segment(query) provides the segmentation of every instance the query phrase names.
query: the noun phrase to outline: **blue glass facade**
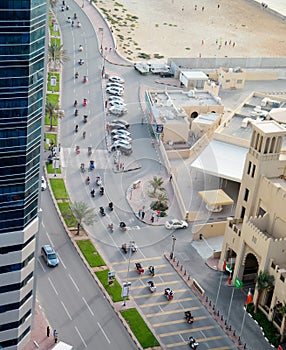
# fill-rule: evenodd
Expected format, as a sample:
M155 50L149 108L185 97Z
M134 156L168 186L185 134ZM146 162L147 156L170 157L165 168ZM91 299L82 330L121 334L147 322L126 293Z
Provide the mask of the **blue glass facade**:
M40 159L42 106L43 102L45 29L46 21L46 0L1 0L0 9L0 234L22 229L37 216L38 204L39 165Z
M23 339L28 337L30 331L32 310L35 237L37 232L37 226L41 137L41 132L45 79L45 48L47 0L0 0L0 7L0 348L15 349L21 349L23 345Z

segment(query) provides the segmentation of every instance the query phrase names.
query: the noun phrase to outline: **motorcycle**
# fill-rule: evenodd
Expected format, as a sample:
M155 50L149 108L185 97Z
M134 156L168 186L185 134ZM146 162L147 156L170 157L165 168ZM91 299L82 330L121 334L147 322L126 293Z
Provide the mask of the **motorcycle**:
M187 323L192 324L194 322L194 318L191 313L190 311L187 311L183 314L185 314L185 318L187 322Z
M101 186L102 185L102 181L99 175L98 177L97 175L96 180L96 184L97 186Z
M89 175L86 179L86 185L89 185L90 183L90 179Z
M111 233L113 233L113 223L109 223L111 224L108 224L108 228Z
M71 23L71 17L68 17L67 20L68 23Z
M84 60L83 59L79 59L78 63L80 64L78 65L83 65L84 64Z
M75 74L75 79L77 79L79 77L79 73L77 71Z
M76 116L78 116L78 109L75 109L74 114Z
M191 349L196 350L199 344L199 343L196 342L195 337L194 339L191 335L188 340L189 345Z
M104 187L100 187L99 193L101 196L104 195Z
M156 275L155 274L154 266L149 266L148 270L150 275L152 276Z
M81 26L81 24L78 20L77 25L77 27L80 28Z
M75 133L79 132L78 131L78 125L76 125L75 128Z
M77 16L75 12L74 15L74 19L77 19Z
M82 52L83 50L83 46L81 45L79 45L79 51Z
M87 123L87 119L88 117L89 116L85 115L83 117L83 122L86 123Z
M75 150L76 154L80 154L80 147L78 146L76 146Z
M106 214L103 207L100 207L100 211L99 209L101 215L103 216L107 215Z
M157 292L156 291L156 287L153 281L148 281L147 284L151 293Z
M91 155L92 153L92 147L88 147L88 155Z
M127 229L125 222L120 222L119 226L122 231L126 231Z
M78 103L76 99L74 102L74 107L78 107L77 106Z
M85 172L85 168L84 163L81 163L80 169L83 174Z
M135 263L135 266L138 273L140 275L144 273L144 269L141 264L142 263Z
M173 299L173 294L174 294L172 290L170 288L166 288L164 292L164 294L169 302L171 300Z
M113 204L111 201L108 205L110 211L113 211Z
M87 83L88 81L88 80L87 76L84 76L83 81L83 83Z
M95 197L95 190L93 188L90 193L93 198Z
M83 100L83 106L85 107L87 104L87 99L85 97Z
M94 170L95 167L94 160L90 160L89 168L89 172L90 171Z
M83 138L84 140L86 136L86 132L84 130L83 134Z

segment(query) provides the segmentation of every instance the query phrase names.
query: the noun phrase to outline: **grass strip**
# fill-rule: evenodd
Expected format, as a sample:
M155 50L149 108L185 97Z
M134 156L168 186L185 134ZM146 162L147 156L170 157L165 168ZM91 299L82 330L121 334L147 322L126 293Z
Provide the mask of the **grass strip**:
M45 133L45 146L44 144L45 150L49 150L51 142L52 144L52 141L54 145L57 145L57 134L47 133Z
M50 179L50 182L52 190L57 201L58 200L65 199L69 199L68 193L67 193L63 179L59 179L54 178Z
M156 338L151 331L139 313L135 308L125 310L121 311L121 313L124 318L129 325L130 328L137 339L143 348L149 348L157 346L159 346L159 343Z
M85 258L90 266L91 267L95 267L106 266L105 262L104 261L99 254L90 240L78 240L77 243L79 247Z
M112 284L109 284L108 281L108 272L111 270L103 270L99 271L94 272L108 293L112 299L113 302L123 301L123 299L121 295L122 291L122 288L118 281L115 279L114 279Z
M75 218L68 202L64 202L66 203L58 203L58 206L62 216L63 217L65 222L68 227L75 227L77 223L76 218Z

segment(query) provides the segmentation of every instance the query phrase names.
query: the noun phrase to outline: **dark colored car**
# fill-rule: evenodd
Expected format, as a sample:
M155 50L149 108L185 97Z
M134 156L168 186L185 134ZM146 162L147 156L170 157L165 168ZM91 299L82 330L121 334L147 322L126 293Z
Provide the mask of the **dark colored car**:
M160 77L173 77L174 75L171 71L168 71L164 72L160 72Z

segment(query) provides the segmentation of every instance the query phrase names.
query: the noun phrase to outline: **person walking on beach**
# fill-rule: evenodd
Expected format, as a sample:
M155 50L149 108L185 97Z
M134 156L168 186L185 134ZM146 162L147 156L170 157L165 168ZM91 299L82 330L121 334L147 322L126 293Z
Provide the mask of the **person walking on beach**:
M46 331L47 337L51 336L50 335L50 328L48 325Z
M154 223L155 218L155 214L153 213L151 216L151 222Z

